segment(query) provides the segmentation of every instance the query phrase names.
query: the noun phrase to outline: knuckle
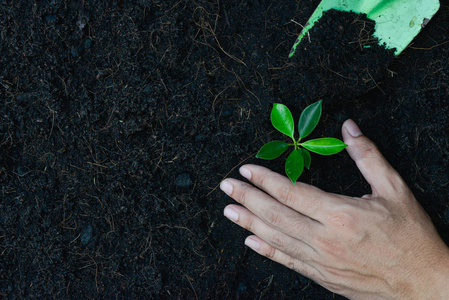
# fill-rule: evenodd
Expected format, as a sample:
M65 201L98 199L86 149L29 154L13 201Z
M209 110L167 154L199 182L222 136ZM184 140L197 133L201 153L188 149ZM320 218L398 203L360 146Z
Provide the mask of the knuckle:
M354 221L352 215L346 212L338 211L332 211L327 214L326 218L329 223L334 226L350 228L353 225Z
M275 248L271 247L269 247L269 249L265 252L265 256L270 259L273 259L275 257L276 253L277 250Z
M377 145L370 141L362 143L361 143L358 145L365 157L372 158L376 158L380 156L381 156L380 152L377 146Z
M281 249L285 249L286 240L284 234L280 233L278 233L273 236L272 236L271 240L271 244L278 249L283 250Z
M378 164L385 168L388 168L388 164L376 145L374 143L370 142L369 143L360 145L361 150L362 154L361 158L359 162L362 166L366 167L373 163Z
M276 227L279 227L283 222L283 217L282 215L277 209L273 208L269 208L264 211L264 219L269 223Z
M296 220L291 223L292 232L294 232L294 236L292 237L301 238L308 237L313 235L315 231L312 228L311 222L307 220Z
M316 249L323 253L325 253L333 257L336 257L341 258L345 256L345 251L344 249L338 241L331 240L326 238L316 238L315 243L317 248Z
M390 172L390 175L388 179L392 187L393 191L393 193L399 196L399 197L410 198L411 191L410 190L407 185L399 174L398 174L394 171L395 172Z
M287 263L286 265L288 268L297 272L300 272L300 268L298 266L298 264L297 264L295 259L291 258L290 258Z
M296 200L295 194L293 189L291 187L285 186L283 187L281 187L278 194L281 202L290 207L292 207L294 204Z
M257 185L261 186L265 186L267 184L267 180L268 176L264 173L262 174L254 174L253 177L254 178L253 180Z
M241 184L239 187L239 192L236 198L237 201L244 205L247 203L249 196L249 187L247 184L243 183L241 183Z
M319 205L320 201L321 201L320 196L317 195L312 193L302 193L302 198L300 199L304 199L301 204L306 210L314 214L321 209L321 206Z
M254 233L254 218L249 218L245 220L244 221L243 219L241 224L238 224L247 230Z

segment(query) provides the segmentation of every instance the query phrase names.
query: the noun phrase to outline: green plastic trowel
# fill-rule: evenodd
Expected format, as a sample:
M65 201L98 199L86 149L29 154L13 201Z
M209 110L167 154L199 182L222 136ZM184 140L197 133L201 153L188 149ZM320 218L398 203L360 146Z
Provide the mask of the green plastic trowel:
M289 57L293 56L299 43L307 33L322 16L324 12L333 9L343 11L366 14L369 19L375 21L375 31L373 35L378 39L380 45L384 44L387 49L395 49L395 55L399 55L420 31L425 26L438 10L440 5L438 0L323 0L314 12L308 21L297 39L290 52Z

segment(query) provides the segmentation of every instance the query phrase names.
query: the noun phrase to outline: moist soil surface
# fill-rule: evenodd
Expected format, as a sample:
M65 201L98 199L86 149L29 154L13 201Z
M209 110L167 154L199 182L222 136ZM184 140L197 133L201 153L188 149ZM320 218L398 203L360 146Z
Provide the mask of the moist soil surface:
M243 243L248 233L222 216L223 208L233 201L216 188L223 177L239 177L237 170L244 163L261 164L283 174L284 157L271 162L254 159L259 148L268 141L282 138L269 121L272 103L286 103L297 120L302 109L323 98L323 117L311 137L341 137L340 128L346 118L354 119L405 179L445 240L449 243L449 7L446 3L406 50L397 57L377 45L371 36L374 24L361 15L329 12L300 44L297 55L289 59L290 48L319 1L208 1L204 0L128 1L23 1L1 0L0 9L0 295L7 298L202 299L336 299L340 298L310 280L249 250ZM355 196L371 193L369 187L348 155L345 151L329 158L313 154L311 170L303 173L300 180L331 192Z

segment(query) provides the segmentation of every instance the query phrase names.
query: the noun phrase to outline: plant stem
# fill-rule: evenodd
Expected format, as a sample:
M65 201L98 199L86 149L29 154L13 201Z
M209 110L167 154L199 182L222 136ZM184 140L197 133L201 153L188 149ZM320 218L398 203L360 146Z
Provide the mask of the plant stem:
M298 150L299 146L299 143L301 139L300 137L297 141L292 138L294 142L294 144L290 144L288 145L292 145L294 146L294 150Z

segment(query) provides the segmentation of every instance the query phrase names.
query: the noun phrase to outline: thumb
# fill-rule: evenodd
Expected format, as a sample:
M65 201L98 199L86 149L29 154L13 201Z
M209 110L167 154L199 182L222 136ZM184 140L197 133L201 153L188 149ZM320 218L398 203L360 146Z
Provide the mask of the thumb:
M387 161L373 142L363 135L361 131L353 120L350 119L345 121L342 127L342 134L344 141L348 146L346 149L349 154L354 161L364 177L370 185L372 189L372 195L375 197L381 196L379 197L397 196L399 191L406 185L400 176Z

